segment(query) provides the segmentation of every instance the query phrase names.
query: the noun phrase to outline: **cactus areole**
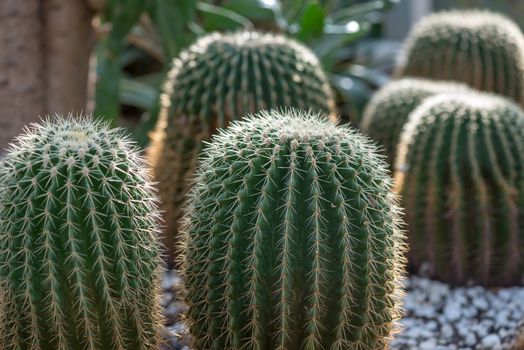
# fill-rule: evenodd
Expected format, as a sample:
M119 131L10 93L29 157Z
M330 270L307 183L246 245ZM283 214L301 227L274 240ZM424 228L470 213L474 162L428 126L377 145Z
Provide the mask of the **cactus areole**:
M410 262L417 268L427 263L433 276L444 281L462 285L469 281L494 286L523 284L524 275L524 161L524 112L515 104L504 98L484 93L462 93L450 95L442 95L429 98L412 113L401 136L398 148L395 183L405 209L410 249Z
M403 237L398 227L398 210L390 190L390 181L385 164L375 153L375 148L362 136L346 127L338 127L317 115L294 110L277 111L273 110L236 122L213 138L204 151L190 195L183 227L185 250L184 275L194 346L200 349L384 349L399 315L399 280L403 266Z
M132 145L116 130L111 130L84 117L56 118L39 124L35 124L16 140L0 164L0 348L4 350L103 350L158 349L160 339L161 315L157 292L160 262L159 253L156 200L142 163Z

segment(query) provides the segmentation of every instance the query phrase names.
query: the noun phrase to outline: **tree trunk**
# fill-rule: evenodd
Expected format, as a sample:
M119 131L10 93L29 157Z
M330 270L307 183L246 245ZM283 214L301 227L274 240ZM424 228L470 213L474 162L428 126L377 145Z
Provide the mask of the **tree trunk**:
M91 44L91 20L92 12L85 0L0 0L0 154L11 139L21 131L22 127L47 115L72 113L76 114L85 110L89 53Z

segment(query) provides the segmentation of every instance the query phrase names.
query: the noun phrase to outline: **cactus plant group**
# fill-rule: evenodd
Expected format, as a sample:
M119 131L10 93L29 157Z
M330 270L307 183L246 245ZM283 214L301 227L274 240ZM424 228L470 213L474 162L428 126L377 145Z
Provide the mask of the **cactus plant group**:
M468 89L465 85L458 83L432 81L424 79L406 78L388 83L372 97L365 110L363 119L360 126L361 130L381 145L381 150L386 156L391 168L393 167L395 159L395 154L400 135L410 113L425 99L436 94L457 92L464 91Z
M509 285L522 283L524 275L524 152L524 113L518 106L506 99L493 95L472 92L452 95L441 95L429 98L410 115L398 147L395 184L402 197L408 226L411 262L416 268L428 261L431 274L443 281L462 284L469 280L486 285Z
M329 85L314 54L307 48L283 36L253 32L239 32L231 34L211 34L200 39L174 61L166 83L162 99L162 111L148 154L148 160L153 170L153 175L158 182L165 215L166 234L165 241L169 256L173 257L179 219L184 198L188 188L188 182L195 169L198 154L201 150L201 142L208 139L218 127L225 127L231 121L260 110L279 107L298 107L327 113L331 111L333 103Z
M404 57L405 62L399 67L398 74L402 76L420 77L439 80L453 80L463 82L479 90L493 92L510 98L520 104L524 104L524 37L518 26L509 19L501 15L480 10L442 12L425 17L411 32L406 42Z
M58 118L35 124L13 143L0 166L0 347L4 350L62 350L85 349L98 350L158 349L160 340L161 314L157 291L160 265L159 246L156 236L158 215L155 197L141 161L132 145L116 131L82 117Z
M399 314L399 280L403 267L403 234L399 229L398 208L390 191L390 182L385 163L374 153L375 149L365 138L346 127L338 127L317 115L295 110L272 110L232 123L229 128L214 137L203 153L189 198L183 228L185 253L184 272L188 313L196 349L383 349L390 337L393 325Z

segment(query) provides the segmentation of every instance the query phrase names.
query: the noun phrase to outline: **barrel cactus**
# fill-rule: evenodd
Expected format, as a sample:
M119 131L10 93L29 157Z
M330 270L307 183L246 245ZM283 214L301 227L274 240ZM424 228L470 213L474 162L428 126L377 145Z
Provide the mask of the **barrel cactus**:
M385 86L374 95L364 111L364 116L360 127L362 131L368 135L382 146L381 150L386 155L391 168L393 167L396 149L402 129L410 113L426 98L441 93L446 93L464 91L468 90L466 86L458 83L432 81L423 79L407 78L391 82Z
M455 80L463 82L479 90L493 92L511 98L520 104L524 104L524 37L518 26L509 19L501 15L479 10L453 11L438 13L427 17L417 24L408 37L405 48L404 61L398 72L401 76L423 77L431 79L444 80Z
M211 34L199 40L173 62L173 67L169 74L162 99L162 109L160 119L152 138L148 159L153 169L153 175L158 182L165 215L166 232L165 243L170 257L177 255L174 250L182 204L188 188L188 179L193 175L198 154L201 150L201 142L208 139L218 127L225 127L231 121L260 110L287 106L326 112L332 111L333 104L329 86L317 59L309 49L283 36L253 32L238 32L231 34Z
M160 341L161 313L157 290L160 264L159 245L156 238L158 213L154 194L135 149L119 132L84 118L71 119L58 117L39 124L35 124L12 145L0 167L0 348L4 350L143 349L158 349Z
M524 275L524 153L524 114L517 105L503 98L483 93L465 93L431 97L412 113L402 134L398 149L395 182L398 192L402 195L408 227L411 261L416 268L427 262L432 274L443 281L464 285L469 280L486 285L509 285L522 283Z
M185 250L183 265L189 316L195 349L384 349L399 313L399 281L403 267L403 234L399 229L398 209L390 188L390 180L383 161L374 153L375 149L364 137L346 127L338 127L317 115L296 110L278 111L272 110L235 122L226 130L217 135L204 151L188 201L186 214L182 227Z

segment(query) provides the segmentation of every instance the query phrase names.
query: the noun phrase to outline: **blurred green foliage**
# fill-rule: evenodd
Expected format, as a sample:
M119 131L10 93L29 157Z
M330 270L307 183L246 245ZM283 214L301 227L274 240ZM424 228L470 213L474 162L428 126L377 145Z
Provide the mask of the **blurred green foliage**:
M113 124L122 124L130 126L137 141L143 146L147 144L149 131L154 127L159 108L158 98L164 77L173 58L199 36L212 31L229 31L241 29L255 29L283 33L308 45L318 56L336 93L340 112L344 119L358 120L365 104L374 90L389 80L388 72L392 69L399 44L381 38L381 15L400 0L347 1L337 0L236 0L208 1L186 0L182 1L164 0L109 0L101 19L102 27L108 27L108 33L97 43L97 81L95 99L95 115L102 115L110 119Z

